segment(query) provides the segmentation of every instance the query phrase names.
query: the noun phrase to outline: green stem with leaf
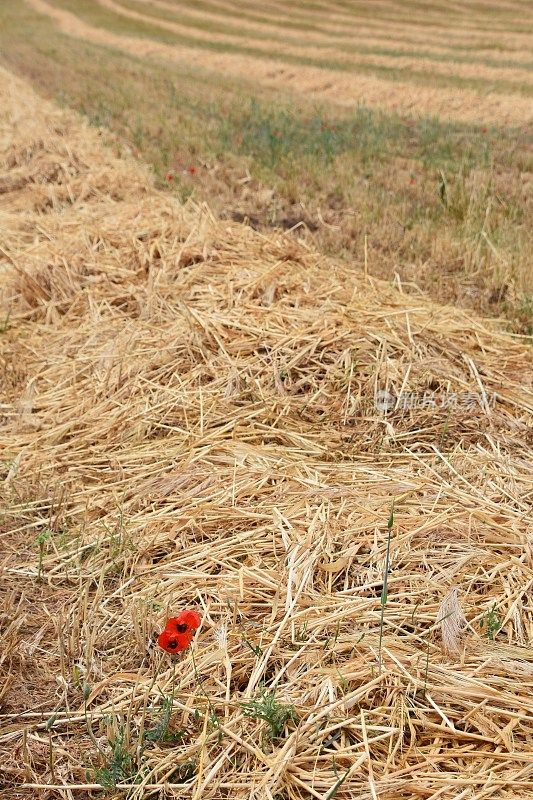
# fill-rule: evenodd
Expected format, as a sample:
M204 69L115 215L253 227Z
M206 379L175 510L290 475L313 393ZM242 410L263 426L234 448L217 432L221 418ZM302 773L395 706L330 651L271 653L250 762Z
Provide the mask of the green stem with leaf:
M381 655L383 638L384 618L385 607L387 602L388 592L388 578L390 558L390 550L392 531L394 520L394 500L393 500L389 517L387 524L388 533L387 538L387 545L383 578L383 584L380 601L381 605L380 624L380 631L378 649L378 662L379 670L381 673L382 663Z

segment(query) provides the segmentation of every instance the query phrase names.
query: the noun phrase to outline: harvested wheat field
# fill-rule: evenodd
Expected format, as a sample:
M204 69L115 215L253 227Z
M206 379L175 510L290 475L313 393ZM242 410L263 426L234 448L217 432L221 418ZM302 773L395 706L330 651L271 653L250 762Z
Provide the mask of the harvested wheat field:
M473 314L381 282L344 261L323 257L293 233L261 233L234 222L217 220L206 207L155 189L149 171L129 156L118 157L81 119L37 97L25 83L2 70L0 84L0 193L2 517L0 740L3 798L319 798L435 800L533 797L533 546L530 443L532 402L529 341ZM167 619L189 609L201 615L193 642L178 655L166 654L155 642Z
M427 294L439 304L456 305L481 316L505 319L509 330L522 335L533 334L533 111L533 15L530 3L514 0L496 3L401 0L334 0L251 3L229 0L3 0L0 4L0 65L29 83L43 98L80 113L94 126L107 130L106 141L116 156L127 152L153 172L156 188L184 203L206 204L217 219L246 223L270 238L292 229L310 251L349 262L372 277L401 284L405 290Z
M369 20L363 2L346 11L341 3L320 4L314 9L269 2L260 14L243 11L241 2L209 3L198 11L196 4L163 0L94 0L93 4L74 0L26 0L32 9L51 18L61 32L93 43L107 45L143 57L164 59L181 64L194 64L260 85L281 89L293 89L308 96L355 108L359 104L393 107L405 112L433 114L452 119L476 121L481 117L490 122L519 125L533 122L532 106L533 78L530 60L533 32L522 29L524 7L515 1L501 24L493 24L489 8L453 10L436 2L422 24L417 14L411 23L397 0L378 3ZM497 58L486 57L495 49Z

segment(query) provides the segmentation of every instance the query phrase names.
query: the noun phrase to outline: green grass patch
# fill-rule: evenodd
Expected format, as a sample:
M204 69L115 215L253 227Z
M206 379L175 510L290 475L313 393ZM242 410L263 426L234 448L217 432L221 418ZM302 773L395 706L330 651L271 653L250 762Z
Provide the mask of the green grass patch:
M360 107L348 117L334 117L319 108L314 114L295 113L286 108L263 104L251 98L247 103L231 110L221 122L220 131L224 148L250 155L264 167L276 168L302 159L319 161L321 165L330 164L339 155L351 154L364 168L370 164L383 163L401 157L416 159L426 168L455 170L458 162L470 169L477 167L487 168L492 160L494 142L501 143L502 131L494 129L481 135L476 128L442 123L437 118L407 119L364 107Z

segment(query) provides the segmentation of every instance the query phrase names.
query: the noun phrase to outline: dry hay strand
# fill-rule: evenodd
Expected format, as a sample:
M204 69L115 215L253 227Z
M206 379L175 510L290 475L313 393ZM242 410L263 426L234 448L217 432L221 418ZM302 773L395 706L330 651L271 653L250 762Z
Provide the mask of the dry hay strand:
M527 448L532 424L528 342L482 320L364 277L348 264L319 257L291 234L265 237L241 225L216 221L205 207L183 206L152 188L148 172L104 148L100 134L37 98L25 85L2 72L1 157L5 174L2 217L1 415L2 507L1 749L6 797L88 797L104 784L105 796L223 798L531 798L533 716L531 466ZM174 662L152 642L168 615L196 606L203 618L195 643ZM419 399L417 407L377 410L374 398L378 390Z

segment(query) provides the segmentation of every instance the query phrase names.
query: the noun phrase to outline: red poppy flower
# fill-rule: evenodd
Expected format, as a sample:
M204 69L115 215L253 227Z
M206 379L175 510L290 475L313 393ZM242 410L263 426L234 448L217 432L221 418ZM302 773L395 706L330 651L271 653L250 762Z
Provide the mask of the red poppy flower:
M198 613L192 610L185 610L176 617L171 618L167 620L164 630L159 634L158 641L159 646L167 652L172 653L177 653L187 648L193 640L195 631L200 625L201 619Z
M195 630L201 625L201 617L195 610L183 610L178 616L168 619L164 629L170 630L174 630L179 633L184 633L190 629Z
M171 181L173 180L174 176L171 172L168 172L166 175L166 180L170 182Z
M194 175L196 172L196 168L193 166L189 166L191 167L188 167L187 171L190 175Z

